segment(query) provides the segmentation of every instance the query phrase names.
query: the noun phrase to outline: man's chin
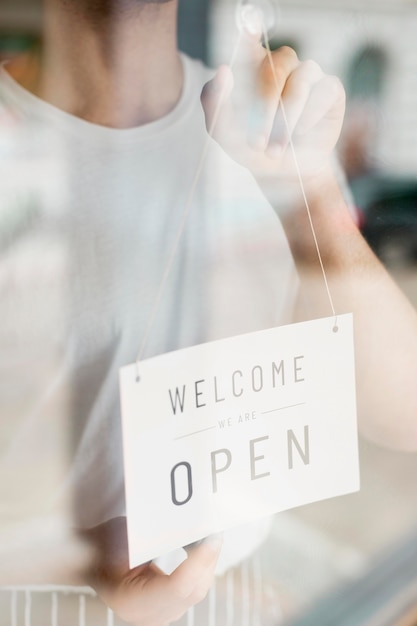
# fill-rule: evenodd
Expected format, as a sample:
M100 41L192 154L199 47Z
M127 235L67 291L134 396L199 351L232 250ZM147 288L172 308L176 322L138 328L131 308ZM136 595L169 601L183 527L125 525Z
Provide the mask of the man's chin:
M147 6L169 4L177 0L60 0L65 9L83 16L96 22L110 18L115 18L125 14L129 14Z

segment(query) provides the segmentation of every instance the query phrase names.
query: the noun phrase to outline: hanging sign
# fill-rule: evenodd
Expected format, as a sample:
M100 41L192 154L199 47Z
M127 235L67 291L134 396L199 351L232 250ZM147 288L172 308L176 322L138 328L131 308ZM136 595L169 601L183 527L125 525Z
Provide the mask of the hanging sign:
M333 319L327 318L267 330L200 345L155 357L121 368L120 375L126 497L130 563L132 567L209 535L292 507L358 490L359 482L352 315L338 316L336 332Z

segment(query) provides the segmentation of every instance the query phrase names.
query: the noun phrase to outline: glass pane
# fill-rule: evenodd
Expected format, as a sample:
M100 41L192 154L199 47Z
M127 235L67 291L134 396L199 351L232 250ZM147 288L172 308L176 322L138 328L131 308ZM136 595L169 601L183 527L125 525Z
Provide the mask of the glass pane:
M0 613L12 624L178 623L182 626L381 625L411 626L415 621L416 556L417 380L417 144L415 116L417 7L414 2L302 0L93 0L1 0L0 15ZM346 357L326 365L322 396L312 382L326 359L326 350L316 350L301 379L300 353L270 344L268 365L256 359L267 330L329 317L332 331L343 314L354 311L360 491L332 497L355 473L357 460L342 435L346 379L325 385ZM138 412L137 454L129 458L122 428L119 371L127 365L136 368L136 384L141 384L141 362L154 363L160 358L172 359L147 389L147 410ZM168 543L174 530L190 528L190 545L163 550L154 564L128 562L128 531L136 542L145 526ZM138 529L130 527L124 487L128 473L144 524ZM208 351L193 363L187 380L179 379L190 347L204 345ZM199 545L209 531L224 528L225 538L214 577L216 539ZM270 518L259 514L278 491L286 504ZM260 408L269 380L275 409ZM251 335L259 338L250 354L241 347ZM302 408L310 397L321 398L320 409ZM231 529L221 520L225 510L236 521ZM351 410L349 424L356 440L355 413ZM184 435L191 403L193 427ZM177 486L175 468L186 469ZM232 349L228 340L246 337ZM203 510L208 521L194 522Z

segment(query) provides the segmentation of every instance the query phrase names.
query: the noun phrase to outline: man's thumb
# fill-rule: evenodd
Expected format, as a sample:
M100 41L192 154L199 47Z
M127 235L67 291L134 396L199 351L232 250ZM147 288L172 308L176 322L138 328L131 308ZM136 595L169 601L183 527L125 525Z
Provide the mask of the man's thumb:
M205 116L207 130L211 134L214 132L216 124L222 108L229 98L233 88L233 75L230 67L226 65L221 65L217 71L213 79L206 83L201 94L201 100Z

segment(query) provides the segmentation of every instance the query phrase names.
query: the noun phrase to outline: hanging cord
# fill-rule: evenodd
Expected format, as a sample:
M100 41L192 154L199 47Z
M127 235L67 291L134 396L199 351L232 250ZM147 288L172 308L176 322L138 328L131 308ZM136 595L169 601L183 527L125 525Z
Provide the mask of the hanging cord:
M338 329L337 322L337 317L324 266L313 222L309 203L307 197L299 163L295 149L289 124L281 94L278 80L273 60L268 35L264 23L262 23L262 35L275 86L279 97L279 105L281 109L283 119L286 132L288 136L289 144L302 196L306 210L319 262L326 290L334 320L334 325L333 329L336 333Z
M138 365L142 358L154 324L166 283L169 277L174 261L184 230L198 183L200 179L211 142L213 133L229 86L225 85L217 102L206 140L202 150L196 170L185 203L180 222L168 260L149 316L145 331L136 361L136 375L137 381L140 379ZM241 41L242 35L240 32L232 53L229 65L230 69L232 70L236 62L239 46Z
M228 87L226 84L217 102L206 140L201 153L200 157L186 200L172 248L155 297L136 360L136 380L140 381L139 364L142 358L150 336L169 275L171 271L191 208L197 186L201 176L211 142L213 133L216 126ZM300 187L316 249L331 309L335 320L334 331L338 331L337 318L317 238L305 189L284 106L280 93L278 81L273 62L271 49L264 24L262 24L262 34L268 59L279 98L280 105L292 155ZM243 33L240 32L233 51L229 65L231 72L235 64Z

